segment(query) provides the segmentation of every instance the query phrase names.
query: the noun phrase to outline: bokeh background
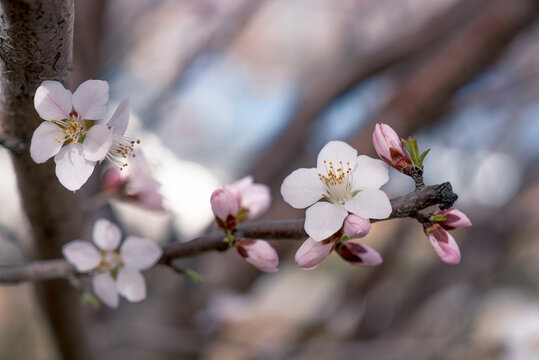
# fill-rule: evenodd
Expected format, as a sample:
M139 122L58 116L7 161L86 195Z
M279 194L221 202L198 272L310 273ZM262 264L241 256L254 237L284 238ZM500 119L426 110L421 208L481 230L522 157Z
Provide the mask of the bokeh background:
M273 206L263 219L298 219L304 214L285 205L279 192L281 180L296 167L311 166L320 148L329 140L346 140L361 152L374 156L371 135L376 121L390 124L403 137L416 134L421 149L432 148L425 163L426 184L450 181L459 197L456 207L467 213L475 226L454 232L461 249L463 262L456 266L444 264L436 256L416 220L404 219L376 223L364 241L383 254L384 263L376 268L353 268L335 255L314 271L301 271L292 260L300 241L273 241L281 256L279 273L262 274L243 261L235 252L205 254L179 263L200 273L205 281L197 284L163 266L147 272L148 298L138 305L123 301L117 310L84 306L86 326L79 331L88 336L99 359L394 359L539 359L539 51L538 3L528 0L76 0L73 88L90 77L109 80L113 104L128 92L131 96L131 123L127 133L142 139L141 146L161 183L167 212L156 212L116 200L91 202L96 214L108 216L119 222L126 233L148 237L162 244L187 240L212 228L209 196L214 189L249 174L272 188ZM58 359L54 342L36 300L32 283L0 287L0 359ZM0 264L16 264L32 257L28 226L22 211L8 152L0 148ZM392 198L413 190L412 180L392 170L389 183L383 188ZM101 176L99 168L92 179L96 191ZM81 289L90 290L90 284L83 280Z

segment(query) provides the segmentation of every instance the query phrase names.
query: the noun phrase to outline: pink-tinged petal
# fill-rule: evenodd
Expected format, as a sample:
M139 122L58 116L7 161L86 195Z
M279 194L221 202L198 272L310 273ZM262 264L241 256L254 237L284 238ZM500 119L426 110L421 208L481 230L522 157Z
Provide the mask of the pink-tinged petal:
M74 108L83 119L88 120L99 120L106 116L108 112L109 86L106 81L98 80L88 80L79 85L79 86L73 94L72 100Z
M37 127L32 136L30 148L30 154L33 160L38 164L46 162L50 158L54 156L59 152L63 145L65 135L61 128L51 122L43 122Z
M158 245L151 241L133 236L128 236L120 248L120 255L123 262L127 265L139 270L144 270L152 267L158 262L162 255L162 250Z
M106 272L94 275L92 281L94 292L99 299L108 306L112 308L117 308L119 304L119 297L115 281L109 272Z
M343 242L337 245L336 250L341 257L348 262L353 265L360 266L376 266L382 263L383 260L380 254L369 246L350 241Z
M76 270L80 272L85 272L96 268L99 264L102 258L102 257L97 248L88 241L80 240L75 240L65 244L62 248L62 253L66 260L75 266Z
M453 237L439 225L435 225L428 230L428 238L435 251L442 261L449 264L458 264L461 258L460 251L458 245Z
M268 186L263 184L252 184L252 185L240 191L241 207L249 211L248 212L247 219L252 219L258 217L268 210L272 199L270 190Z
M240 207L240 199L238 194L225 188L215 190L212 194L210 200L212 211L215 216L225 222L226 222L229 216L236 217L239 211Z
M351 199L346 202L345 205L346 210L364 218L371 219L385 219L391 214L392 208L386 193L380 190L366 189L368 190L363 190L358 193Z
M146 286L144 278L140 272L140 271L135 268L128 266L124 266L119 270L118 275L116 281L116 287L117 291L129 301L132 302L137 302L141 301L146 298Z
M136 195L136 200L139 204L139 205L144 207L150 210L160 211L164 211L165 209L163 201L163 196L157 191L148 190L148 191L141 192Z
M229 185L228 186L235 189L240 193L253 185L253 177L251 176L246 176L241 179Z
M358 151L346 143L341 141L329 141L321 150L317 159L317 173L326 174L331 162L335 168L338 168L342 161L342 166L348 166L354 171L356 164L357 152Z
M281 193L285 201L293 207L298 209L307 207L313 204L320 199L321 199L325 191L325 187L319 177L317 168L301 168L294 171L285 178L281 186Z
M446 230L452 230L460 228L465 227L471 226L472 224L469 218L461 211L455 208L451 208L446 210L439 210L434 212L434 214L439 215L446 215L446 220L437 222L439 224Z
M101 249L107 251L113 251L117 249L120 243L121 237L121 231L118 226L108 220L103 218L98 218L95 222L93 229L93 240L96 245Z
M373 136L373 143L376 151L383 160L391 166L400 171L406 167L412 165L412 161L404 146L396 132L389 126L385 124L376 124Z
M305 230L309 236L313 238L316 241L321 241L328 238L339 230L342 226L344 220L348 214L343 205L324 202L319 202L308 208L306 212L305 225Z
M72 109L72 95L70 91L64 88L64 87L59 81L54 81L46 80L38 87L34 96L34 105L36 110L41 118L49 121L67 119Z
M352 189L355 190L374 189L378 189L389 180L389 169L386 163L380 160L371 158L371 157L364 155L360 155L357 159L357 166L353 173L353 178Z
M108 123L108 126L112 128L113 133L119 135L123 135L128 127L129 117L129 107L128 109L129 101L129 95L125 95L118 106Z
M361 238L365 236L369 233L371 226L369 219L364 218L360 216L354 214L350 214L345 218L343 230L345 235L349 238Z
M261 271L266 272L274 272L278 271L278 261L279 263L278 255L274 248L267 242L263 240L246 239L242 239L236 244L236 248L239 254L249 263Z
M317 267L324 261L328 258L332 251L335 243L332 241L328 242L322 241L316 241L309 237L308 239L303 242L303 243L297 251L295 255L295 261L302 269L307 270L311 270Z
M99 124L93 126L90 130L86 132L86 136L84 141L83 146L84 155L87 160L94 161L102 161L106 156L111 147L113 139L113 135L111 130L104 124Z
M63 147L54 158L56 165L56 170L55 168L56 175L61 184L69 190L74 191L78 190L83 185L84 185L91 175L95 166L95 162L87 160L84 156L82 148L82 144L70 144Z
M127 183L127 179L123 175L121 170L116 167L109 167L105 172L103 176L101 184L103 189L109 193L117 193L121 191L125 187Z

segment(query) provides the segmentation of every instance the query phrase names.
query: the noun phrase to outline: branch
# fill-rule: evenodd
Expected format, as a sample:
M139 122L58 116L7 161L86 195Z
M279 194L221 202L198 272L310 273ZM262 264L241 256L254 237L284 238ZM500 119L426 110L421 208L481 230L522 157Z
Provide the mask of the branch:
M4 147L12 152L16 154L22 154L26 147L24 143L15 137L2 133L0 133L0 145Z
M439 205L443 208L451 207L458 197L452 191L451 184L447 182L437 185L427 186L419 188L408 194L391 200L392 212L388 219L378 220L372 219L371 222L383 221L397 218L416 217L418 211L434 205ZM0 266L0 283L11 284L26 281L40 281L78 276L73 266L63 259L37 261L18 265ZM247 223L239 226L235 234L235 238L252 238L282 240L302 240L308 236L304 230L304 219L295 220ZM224 252L230 246L222 240L227 236L223 231L217 231L199 237L184 243L178 243L164 247L160 263L170 266L173 259L190 257L202 253L215 250Z

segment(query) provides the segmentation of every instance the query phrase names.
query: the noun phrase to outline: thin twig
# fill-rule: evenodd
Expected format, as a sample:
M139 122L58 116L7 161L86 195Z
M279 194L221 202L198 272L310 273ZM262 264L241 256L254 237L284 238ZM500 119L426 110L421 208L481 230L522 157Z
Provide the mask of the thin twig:
M433 205L439 205L443 208L451 207L458 196L453 193L450 183L446 182L442 184L423 187L401 197L391 200L392 214L386 220L408 217L417 217L417 212ZM74 267L62 258L53 260L29 262L24 264L5 266L0 266L0 283L11 284L27 281L39 281L70 277L76 274ZM235 234L235 238L254 238L280 240L303 240L308 236L304 229L304 219L293 220L262 222L252 222L240 225ZM163 248L163 253L160 263L169 266L174 259L189 257L209 251L226 251L230 246L222 240L227 236L223 231L217 231L196 238L188 242L169 245ZM370 222L383 221L374 219Z

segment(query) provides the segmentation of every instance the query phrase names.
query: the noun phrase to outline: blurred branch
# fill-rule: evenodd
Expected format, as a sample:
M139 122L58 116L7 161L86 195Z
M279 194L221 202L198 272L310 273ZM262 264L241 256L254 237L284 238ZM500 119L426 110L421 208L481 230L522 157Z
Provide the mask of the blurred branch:
M427 186L417 189L410 193L391 200L391 204L393 209L391 214L387 219L379 220L372 219L371 222L383 221L397 218L414 217L417 212L433 205L440 205L444 207L450 207L458 196L453 193L449 182L443 184ZM0 266L0 283L9 284L27 281L39 281L76 276L75 268L62 258L53 260L32 262L24 264L5 266ZM247 223L239 226L235 234L235 238L254 238L280 240L299 240L304 239L308 236L304 230L304 219L284 221L256 222ZM170 245L163 248L163 254L160 263L176 269L176 265L171 265L171 261L175 259L189 257L208 251L226 251L230 246L222 240L227 236L223 231L218 231L203 235L188 242Z
M251 171L257 180L268 183L284 174L289 168L283 169L283 164L290 164L290 159L297 158L297 154L303 154L303 149L307 138L305 134L312 121L329 106L332 101L348 92L364 80L380 73L395 65L406 61L420 52L428 51L430 47L437 46L442 39L459 27L466 18L485 2L484 0L461 0L448 10L435 16L424 24L421 28L411 34L400 34L391 42L372 54L355 54L351 59L349 54L345 54L324 69L316 69L310 72L301 97L288 127L277 141L266 151L261 160L257 162L258 166Z
M25 144L18 139L12 136L2 133L0 133L0 145L4 147L12 152L16 154L22 154L26 147Z

